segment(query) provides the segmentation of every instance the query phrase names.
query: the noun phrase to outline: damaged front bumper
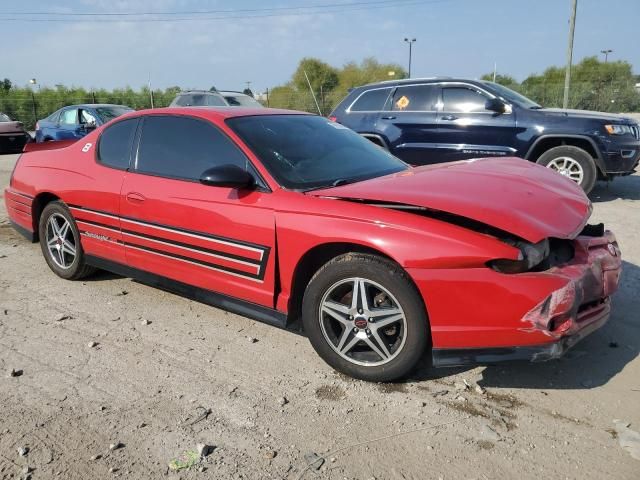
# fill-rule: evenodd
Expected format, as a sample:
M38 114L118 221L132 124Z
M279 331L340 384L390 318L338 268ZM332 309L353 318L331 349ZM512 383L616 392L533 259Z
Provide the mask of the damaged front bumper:
M540 302L523 315L516 330L522 338L536 339L538 343L528 345L498 346L463 348L439 348L434 342L433 357L433 365L438 367L497 363L495 362L524 360L538 362L558 358L579 341L606 323L610 315L611 307L610 296L617 290L622 264L620 251L613 233L607 231L598 237L580 236L574 240L575 255L568 264L535 274L538 279L547 276L555 281L562 280L562 286L553 290ZM525 273L521 278L531 275Z

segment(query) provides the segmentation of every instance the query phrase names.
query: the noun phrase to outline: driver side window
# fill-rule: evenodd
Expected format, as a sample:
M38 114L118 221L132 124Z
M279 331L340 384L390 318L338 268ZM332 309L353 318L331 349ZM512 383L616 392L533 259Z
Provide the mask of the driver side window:
M80 124L84 125L95 126L97 125L96 119L94 115L92 115L89 111L85 110L80 110Z
M148 116L144 119L136 163L136 170L141 173L182 180L199 181L202 175L208 169L216 166L232 164L253 172L248 159L238 147L220 130L208 122L190 117L176 116Z
M478 112L483 112L487 111L485 107L488 97L470 88L460 86L462 87L447 87L442 89L442 96L443 106L442 111L447 112L469 113Z

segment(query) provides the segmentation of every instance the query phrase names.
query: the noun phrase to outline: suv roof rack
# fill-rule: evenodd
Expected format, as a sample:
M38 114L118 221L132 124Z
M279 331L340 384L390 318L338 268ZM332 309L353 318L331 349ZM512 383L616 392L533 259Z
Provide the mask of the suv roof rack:
M455 77L447 76L434 76L432 77L426 77L412 78L400 79L386 80L377 82L373 82L363 85L364 86L383 84L401 83L405 83L418 81L433 80L451 80Z

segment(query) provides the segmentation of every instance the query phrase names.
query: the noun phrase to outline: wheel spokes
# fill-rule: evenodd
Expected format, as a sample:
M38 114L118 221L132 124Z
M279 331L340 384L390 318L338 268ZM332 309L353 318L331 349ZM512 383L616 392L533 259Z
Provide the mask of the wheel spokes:
M367 279L355 277L340 281L327 290L320 305L320 323L325 338L337 354L351 362L362 365L377 365L386 363L397 355L404 344L406 333L406 318L402 309L391 293L381 285ZM373 307L381 304L385 306Z
M338 348L338 351L344 355L346 355L360 340L361 339L356 336L354 336L345 346L343 340L346 340L346 336L347 338L351 332L347 330L343 333L340 344Z
M391 355L387 348L381 340L379 340L379 336L376 340L382 348L378 348L370 338L366 337L364 340L367 345L383 360L387 360ZM377 331L376 334L377 337Z
M70 221L62 215L55 213L47 220L46 239L46 246L49 251L51 259L61 268L67 269L74 263L77 253L76 240L74 236Z

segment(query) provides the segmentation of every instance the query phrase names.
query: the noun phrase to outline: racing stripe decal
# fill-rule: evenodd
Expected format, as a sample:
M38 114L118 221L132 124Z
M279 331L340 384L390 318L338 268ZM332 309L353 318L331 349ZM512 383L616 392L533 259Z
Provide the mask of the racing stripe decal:
M270 247L213 235L207 233L178 228L129 217L122 217L106 212L73 205L69 207L74 216L82 235L100 240L104 233L113 232L118 239L108 239L120 242L128 248L180 261L232 275L256 281L263 281L270 250ZM170 234L175 238L168 238L166 234Z

